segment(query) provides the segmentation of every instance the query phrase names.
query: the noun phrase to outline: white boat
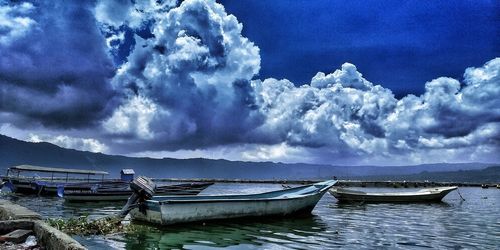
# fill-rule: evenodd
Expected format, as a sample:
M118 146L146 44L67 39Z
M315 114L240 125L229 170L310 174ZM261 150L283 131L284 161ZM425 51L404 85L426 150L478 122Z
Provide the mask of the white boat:
M355 190L340 188L333 188L329 190L329 193L333 195L337 199L342 202L434 202L441 201L446 195L452 191L458 188L454 186L452 187L442 187L428 188L422 189L412 192L366 192Z
M132 219L163 225L200 221L246 217L277 216L288 216L300 214L310 214L313 209L326 191L332 187L337 181L332 180L288 189L257 194L239 195L220 195L198 196L154 196L150 199L142 203L136 208L132 209L130 213Z

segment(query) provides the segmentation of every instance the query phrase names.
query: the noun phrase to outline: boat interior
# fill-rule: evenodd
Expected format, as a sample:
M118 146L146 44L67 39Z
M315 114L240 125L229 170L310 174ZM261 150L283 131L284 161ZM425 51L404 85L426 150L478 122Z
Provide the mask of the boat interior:
M300 197L316 193L319 193L327 190L338 182L334 180L327 181L303 186L290 188L282 190L273 191L256 194L228 195L209 195L187 196L153 196L150 201L166 201L173 202L177 201L181 202L188 201L196 201L219 200L244 200L267 199L278 199Z

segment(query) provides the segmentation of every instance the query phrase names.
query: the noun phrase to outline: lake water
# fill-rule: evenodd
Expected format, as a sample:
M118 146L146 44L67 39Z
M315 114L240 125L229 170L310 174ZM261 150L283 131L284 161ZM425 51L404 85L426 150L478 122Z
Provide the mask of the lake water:
M441 249L500 249L500 189L460 188L460 192L466 201L462 201L456 191L445 197L441 203L427 204L356 204L346 205L337 203L336 199L327 193L320 201L314 210L312 216L304 218L268 218L222 221L169 226L161 228L140 224L134 232L101 236L74 237L90 249L259 249L330 249L334 248L365 249L383 248L404 249L436 248ZM122 205L114 203L86 204L64 203L62 199L31 196L8 195L3 193L3 198L9 199L34 210L48 217L64 217L86 215L96 218L119 211ZM260 192L281 189L281 185L269 184L216 184L204 190L202 194L227 194Z

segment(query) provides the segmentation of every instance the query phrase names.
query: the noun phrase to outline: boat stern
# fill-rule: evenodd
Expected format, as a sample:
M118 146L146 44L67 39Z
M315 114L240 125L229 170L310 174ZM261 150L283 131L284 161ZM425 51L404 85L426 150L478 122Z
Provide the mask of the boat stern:
M131 210L130 213L131 219L134 220L142 221L155 224L163 224L162 216L161 207L158 201L149 200L141 204L142 207L137 207Z

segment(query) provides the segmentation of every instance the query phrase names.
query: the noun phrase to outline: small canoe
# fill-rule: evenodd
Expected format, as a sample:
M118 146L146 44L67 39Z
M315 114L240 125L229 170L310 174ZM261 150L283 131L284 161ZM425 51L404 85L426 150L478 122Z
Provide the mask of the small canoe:
M333 188L329 190L329 193L333 195L337 199L342 202L437 202L442 200L442 198L452 191L458 188L454 186L452 187L441 187L421 189L417 191L413 192L366 192L360 191L341 188Z
M86 202L90 201L94 202L99 201L126 201L132 195L132 191L127 184L125 187L100 187L96 189L82 190L75 190L69 189L68 191L65 187L62 197L67 201L72 202ZM214 183L208 182L204 182L202 183L186 183L170 185L158 186L155 191L155 195L196 195Z
M317 203L327 190L331 188L336 182L332 180L288 189L257 194L237 195L180 196L154 196L150 199L143 202L138 207L131 210L131 219L138 220L160 225L167 225L179 223L247 217L276 216L290 216L300 214L310 214Z

